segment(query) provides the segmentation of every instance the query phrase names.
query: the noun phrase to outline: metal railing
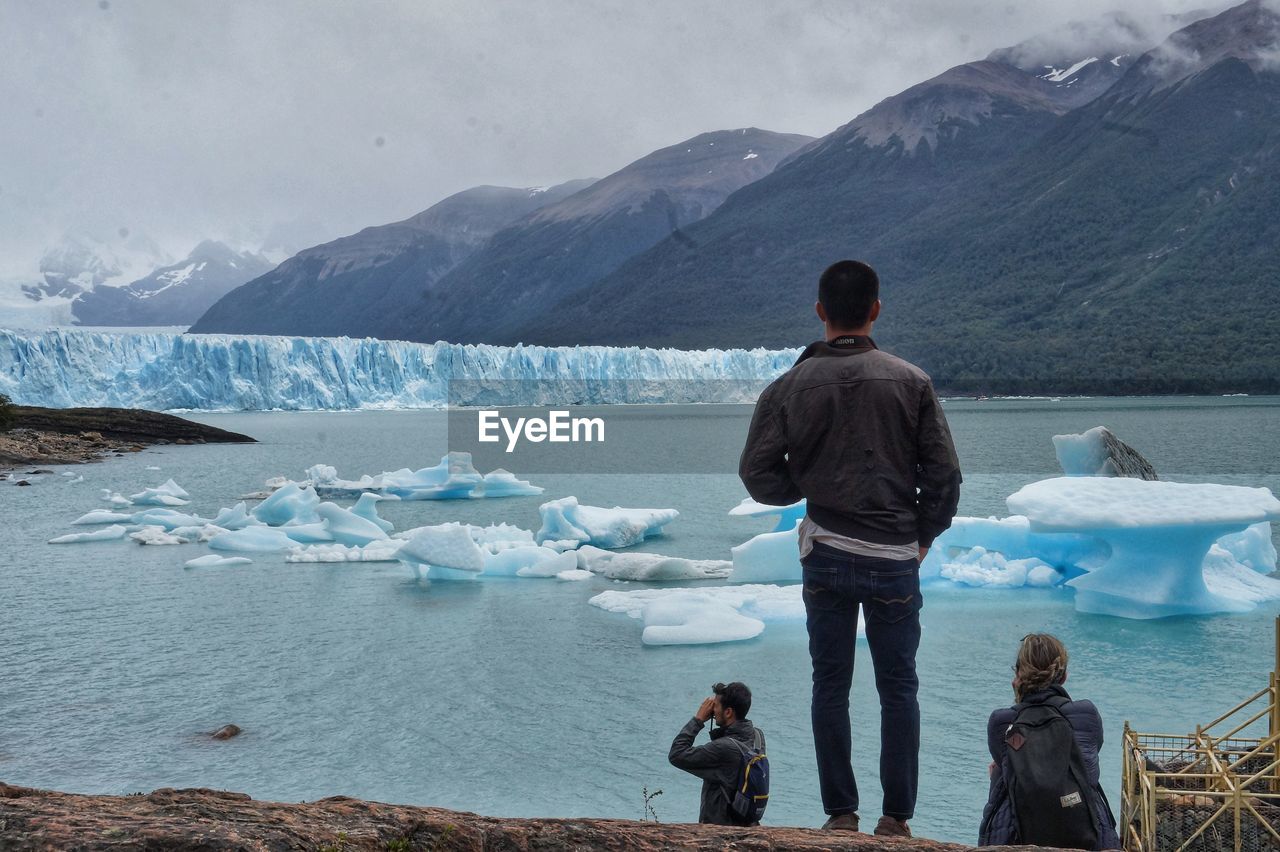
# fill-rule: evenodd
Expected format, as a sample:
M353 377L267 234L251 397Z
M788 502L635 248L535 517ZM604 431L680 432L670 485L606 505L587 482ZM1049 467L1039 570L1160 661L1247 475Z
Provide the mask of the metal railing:
M1121 829L1124 848L1133 852L1199 852L1280 850L1280 689L1276 675L1280 668L1280 617L1276 621L1276 668L1270 675L1268 686L1214 720L1185 735L1139 733L1124 723Z

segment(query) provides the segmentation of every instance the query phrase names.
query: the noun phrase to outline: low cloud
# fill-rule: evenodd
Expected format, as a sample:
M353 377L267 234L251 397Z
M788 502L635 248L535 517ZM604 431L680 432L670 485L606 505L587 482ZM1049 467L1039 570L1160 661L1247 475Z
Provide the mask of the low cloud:
M50 4L8 4L0 34L0 97L6 105L6 132L0 135L0 280L31 274L43 250L70 231L109 241L123 229L152 238L175 256L207 237L257 249L274 232L289 231L288 241L318 241L411 215L452 193L477 184L540 185L608 173L649 152L704 131L747 126L822 136L885 98L947 69L1043 31L1074 33L1066 21L1105 15L1117 0L1078 0L1069 7L1046 0L999 4L969 0L806 0L781 6L765 0L724 3L705 0L493 2L396 0L356 3L281 0L267 4L163 0L67 0ZM1192 8L1196 0L1126 0L1126 15L1138 21Z

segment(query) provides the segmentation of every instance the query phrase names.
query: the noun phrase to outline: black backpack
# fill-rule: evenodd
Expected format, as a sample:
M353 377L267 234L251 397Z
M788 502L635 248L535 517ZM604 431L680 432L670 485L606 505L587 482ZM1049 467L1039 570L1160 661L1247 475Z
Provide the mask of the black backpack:
M738 825L749 826L759 822L768 803L769 791L769 760L763 749L761 732L756 729L754 747L749 747L739 740L734 740L741 753L737 785L727 790L729 805L729 816Z
M1069 699L1057 695L1042 703L1018 703L1014 708L1016 715L1005 734L1005 775L1020 843L1072 849L1094 850L1099 842L1095 820L1095 793L1087 778L1081 753L1074 739L1072 726L1060 709Z

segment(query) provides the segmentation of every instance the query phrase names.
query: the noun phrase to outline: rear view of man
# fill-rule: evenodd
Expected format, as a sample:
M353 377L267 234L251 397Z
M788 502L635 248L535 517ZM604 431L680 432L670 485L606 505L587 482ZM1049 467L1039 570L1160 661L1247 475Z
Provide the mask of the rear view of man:
M740 463L740 476L752 498L775 506L807 500L807 513L798 530L813 677L812 718L826 829L858 830L858 792L851 763L849 692L852 680L858 611L862 606L881 707L880 777L885 798L875 835L911 836L907 821L914 816L918 781L919 713L915 659L920 637L919 564L935 537L949 526L957 508L961 475L949 430L928 376L913 364L879 351L869 335L881 309L877 274L863 262L845 260L832 265L821 275L816 311L825 326L825 339L811 344L789 371L766 388L758 401Z

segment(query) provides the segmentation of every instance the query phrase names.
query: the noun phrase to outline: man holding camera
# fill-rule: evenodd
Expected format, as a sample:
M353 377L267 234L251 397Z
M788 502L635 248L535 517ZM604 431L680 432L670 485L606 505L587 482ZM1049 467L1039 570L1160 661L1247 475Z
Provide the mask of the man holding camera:
M744 748L761 754L765 751L764 733L747 718L752 699L750 689L742 682L718 683L712 687L713 695L703 700L699 708L674 739L669 752L669 760L672 765L703 779L699 817L699 822L723 825L739 825L732 812L730 793L741 781ZM712 718L717 726L710 732L710 742L700 746L693 746L694 741L707 722Z

